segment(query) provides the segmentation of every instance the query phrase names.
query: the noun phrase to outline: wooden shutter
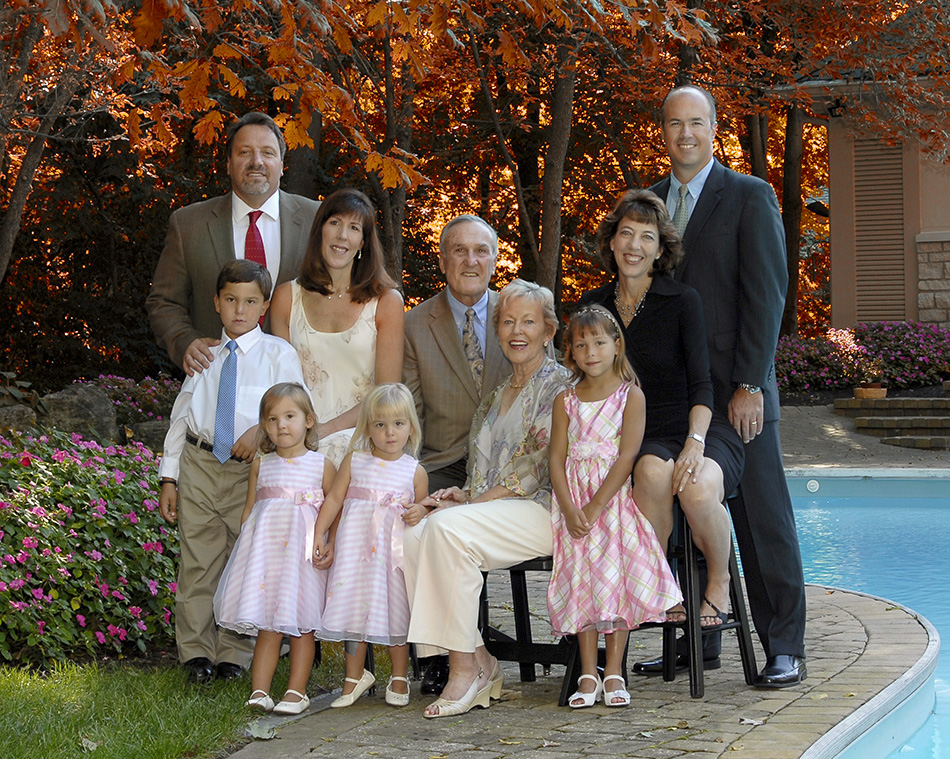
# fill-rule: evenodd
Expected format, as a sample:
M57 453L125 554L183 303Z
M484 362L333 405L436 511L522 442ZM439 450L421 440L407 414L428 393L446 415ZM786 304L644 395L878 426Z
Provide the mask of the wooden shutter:
M900 146L891 147L874 140L860 140L855 141L854 156L855 260L856 314L858 321L904 320L906 316L905 291L905 271L902 151Z

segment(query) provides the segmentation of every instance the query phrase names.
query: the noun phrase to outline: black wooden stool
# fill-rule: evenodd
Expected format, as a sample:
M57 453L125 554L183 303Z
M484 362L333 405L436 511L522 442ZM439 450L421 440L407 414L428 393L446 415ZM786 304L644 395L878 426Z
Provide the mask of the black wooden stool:
M692 540L692 533L684 514L677 503L675 510L674 530L668 555L675 574L681 561L683 565L678 573L681 582L687 621L680 623L663 623L663 680L671 681L675 680L676 658L676 630L684 627L687 642L689 661L690 695L695 699L704 696L704 677L702 643L703 628L700 623L699 615L702 599L700 568L701 555ZM734 548L730 537L730 558L729 562L730 584L729 591L731 608L728 621L706 631L713 632L736 631L745 682L753 686L757 672L749 621Z

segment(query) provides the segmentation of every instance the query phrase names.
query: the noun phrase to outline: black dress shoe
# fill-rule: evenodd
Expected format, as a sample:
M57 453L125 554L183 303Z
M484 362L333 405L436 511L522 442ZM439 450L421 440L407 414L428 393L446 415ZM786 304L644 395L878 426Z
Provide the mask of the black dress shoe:
M215 667L215 675L217 679L226 680L237 678L241 676L244 671L242 667L236 664L228 662L220 662Z
M777 655L768 658L766 665L756 678L754 685L758 688L776 689L788 687L800 684L806 677L806 670L805 661L802 657L787 655Z
M207 657L195 657L183 663L182 667L188 675L189 680L193 682L200 683L208 682L212 679L214 672L212 663Z
M636 674L646 676L661 676L663 673L663 658L661 657L655 659L642 662L635 663L632 671ZM675 673L681 673L687 671L689 666L689 657L685 654L680 654L676 656ZM721 666L721 659L718 657L703 660L703 669L707 671L710 670L718 670Z
M421 693L431 695L440 695L442 692L447 682L449 674L448 656L435 656L427 667L424 673L420 689Z

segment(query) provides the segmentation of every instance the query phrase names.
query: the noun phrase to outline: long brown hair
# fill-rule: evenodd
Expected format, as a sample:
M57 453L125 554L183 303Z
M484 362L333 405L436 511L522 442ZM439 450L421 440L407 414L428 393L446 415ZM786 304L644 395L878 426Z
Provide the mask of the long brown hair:
M333 193L322 202L314 219L307 248L297 282L306 290L326 295L331 294L331 279L323 257L322 229L327 220L336 215L358 217L362 227L363 238L362 247L353 262L350 277L350 298L357 303L364 303L383 294L387 290L397 288L396 281L385 271L382 248L375 224L375 209L367 196L356 189L344 188Z

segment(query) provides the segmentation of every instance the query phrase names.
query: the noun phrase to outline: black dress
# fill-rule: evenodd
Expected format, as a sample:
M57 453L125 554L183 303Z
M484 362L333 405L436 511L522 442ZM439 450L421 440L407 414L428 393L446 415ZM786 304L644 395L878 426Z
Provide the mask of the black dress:
M697 291L664 275L655 275L640 311L624 330L626 353L637 374L646 402L646 417L644 437L638 457L649 453L665 460L674 460L679 456L689 432L689 409L697 404L714 410L706 437L705 456L717 462L723 472L725 490L728 496L736 489L743 471L744 453L741 439L726 418L714 408L702 304ZM622 327L623 323L616 309L614 300L615 281L585 294L580 300L581 305L600 304L612 313Z

